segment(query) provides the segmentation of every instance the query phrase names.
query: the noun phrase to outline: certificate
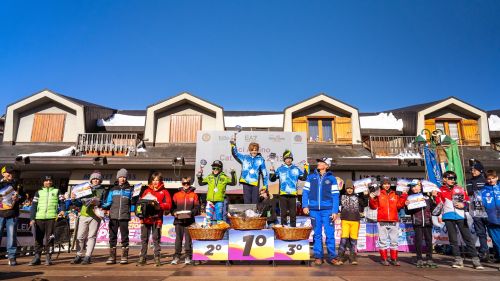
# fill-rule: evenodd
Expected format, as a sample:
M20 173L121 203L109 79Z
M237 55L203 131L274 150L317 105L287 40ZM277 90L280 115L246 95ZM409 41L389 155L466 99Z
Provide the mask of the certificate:
M426 203L425 199L423 195L424 194L413 194L409 196L408 196L407 200L411 202L410 203L407 207L409 210L414 209L425 207L427 206Z

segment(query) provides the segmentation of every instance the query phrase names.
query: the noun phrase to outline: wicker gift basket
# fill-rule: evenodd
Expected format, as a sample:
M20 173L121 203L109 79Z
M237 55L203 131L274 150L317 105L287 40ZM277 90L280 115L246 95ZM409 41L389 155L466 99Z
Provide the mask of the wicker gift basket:
M238 230L258 230L263 229L266 227L267 219L266 217L238 217L232 216L230 217L229 217L231 225L232 228Z
M305 240L309 239L312 229L312 227L291 227L273 226L273 229L275 233L275 237L280 240L291 241L301 240Z
M208 227L204 228L195 226L192 226L188 227L188 231L190 235L193 240L222 240L226 231L231 227L226 223L221 223Z

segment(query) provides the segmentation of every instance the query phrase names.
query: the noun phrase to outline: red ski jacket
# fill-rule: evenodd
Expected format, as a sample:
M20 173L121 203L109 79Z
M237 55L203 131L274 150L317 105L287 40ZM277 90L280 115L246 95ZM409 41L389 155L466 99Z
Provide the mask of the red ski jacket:
M163 222L163 215L164 211L170 210L172 206L172 202L171 197L168 191L164 187L162 181L155 190L151 184L142 194L141 198L144 198L148 194L154 195L159 203L160 209L157 215L152 217L147 217L142 220L141 219L141 223L148 224L154 224L158 226L161 226Z
M398 211L405 206L405 202L408 196L407 194L403 194L398 196L395 191L391 190L388 192L384 190L380 190L379 196L374 198L370 198L369 205L371 209L377 209L377 221L382 222L399 222Z

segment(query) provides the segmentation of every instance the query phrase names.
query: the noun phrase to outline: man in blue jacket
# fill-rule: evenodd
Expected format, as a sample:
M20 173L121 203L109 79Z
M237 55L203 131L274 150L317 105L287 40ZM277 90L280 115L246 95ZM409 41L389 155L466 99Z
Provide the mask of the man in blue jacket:
M498 183L498 177L496 171L492 170L488 170L486 173L486 179L487 183L481 191L483 205L488 217L488 231L498 255L500 252L500 186Z
M333 264L337 264L335 245L334 221L336 220L339 208L339 190L337 181L332 172L327 170L331 164L331 158L324 157L317 160L317 169L308 176L303 189L302 201L303 211L305 215L310 214L314 232L313 239L314 265L322 265L324 255L322 239L322 231L324 227L326 238L326 244L328 255L327 261Z

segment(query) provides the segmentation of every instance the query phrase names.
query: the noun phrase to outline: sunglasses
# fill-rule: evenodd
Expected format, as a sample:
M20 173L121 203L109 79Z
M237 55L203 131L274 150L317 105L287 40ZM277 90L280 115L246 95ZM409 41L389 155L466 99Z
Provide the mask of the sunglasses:
M219 170L222 168L218 167L212 167L212 170Z
M454 177L447 177L448 180L455 180L458 178Z
M182 182L182 185L190 185L190 182Z

